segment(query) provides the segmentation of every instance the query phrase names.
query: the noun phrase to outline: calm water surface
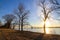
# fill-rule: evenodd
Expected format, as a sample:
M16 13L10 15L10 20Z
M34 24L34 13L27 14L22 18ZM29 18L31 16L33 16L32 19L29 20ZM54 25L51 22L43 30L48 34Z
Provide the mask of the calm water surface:
M60 35L60 28L46 28L46 33L49 34L56 34ZM24 31L30 31L34 32L43 33L43 31L44 33L43 28L24 28ZM14 28L17 30L18 30L18 28Z

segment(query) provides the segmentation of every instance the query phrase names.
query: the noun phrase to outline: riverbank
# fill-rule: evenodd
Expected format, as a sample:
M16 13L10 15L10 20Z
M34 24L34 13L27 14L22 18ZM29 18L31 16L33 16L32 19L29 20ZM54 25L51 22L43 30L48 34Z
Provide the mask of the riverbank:
M48 34L38 33L34 32L24 31L23 32L11 29L0 29L0 40L60 40L60 35L56 35Z

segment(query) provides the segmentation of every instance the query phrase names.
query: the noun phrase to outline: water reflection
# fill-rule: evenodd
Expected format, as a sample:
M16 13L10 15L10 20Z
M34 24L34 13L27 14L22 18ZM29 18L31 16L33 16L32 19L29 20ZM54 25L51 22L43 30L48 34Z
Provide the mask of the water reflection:
M46 29L46 34L49 34L50 32L50 31L47 27Z
M46 28L46 33L49 34L59 34L60 36L60 30L59 32L60 28ZM28 28L24 28L24 31L29 31L42 33L45 32L43 30L45 29L41 28L32 28L34 29ZM19 28L14 28L17 30L19 30Z

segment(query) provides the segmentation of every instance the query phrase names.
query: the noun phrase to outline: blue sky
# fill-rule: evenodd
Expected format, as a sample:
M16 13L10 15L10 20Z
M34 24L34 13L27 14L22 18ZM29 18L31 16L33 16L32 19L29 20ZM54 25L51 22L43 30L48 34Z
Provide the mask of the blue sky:
M36 2L36 0L0 0L0 19L2 19L2 16L6 14L10 14L9 13L13 14L14 9L17 9L19 4L20 3L24 4L24 5L27 10L31 10L29 11L31 12L29 17L30 17L28 21L30 21L28 22L32 24L30 25L37 25L38 26L41 22L36 11L37 11ZM60 2L60 1L59 0L59 2Z
M16 9L17 9L20 2L21 3L25 6L25 8L28 10L30 10L30 17L29 15L30 19L29 20L31 24L39 23L38 22L38 20L36 12L36 8L35 4L36 0L0 0L0 19L1 19L3 15L11 13L12 14L15 8ZM31 22L32 22L33 23L31 23Z

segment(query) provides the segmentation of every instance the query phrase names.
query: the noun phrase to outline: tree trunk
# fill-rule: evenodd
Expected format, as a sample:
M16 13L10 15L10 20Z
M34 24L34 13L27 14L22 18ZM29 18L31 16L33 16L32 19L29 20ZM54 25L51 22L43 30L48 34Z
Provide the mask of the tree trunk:
M46 34L45 26L46 28L45 23L44 21L44 23L44 34Z
M21 31L23 31L23 23L21 23Z
M13 30L15 27L15 22L13 25Z
M23 31L23 19L22 17L21 24L21 31Z
M6 27L9 28L10 28L11 22L7 22Z
M19 31L20 29L20 19L19 21Z

